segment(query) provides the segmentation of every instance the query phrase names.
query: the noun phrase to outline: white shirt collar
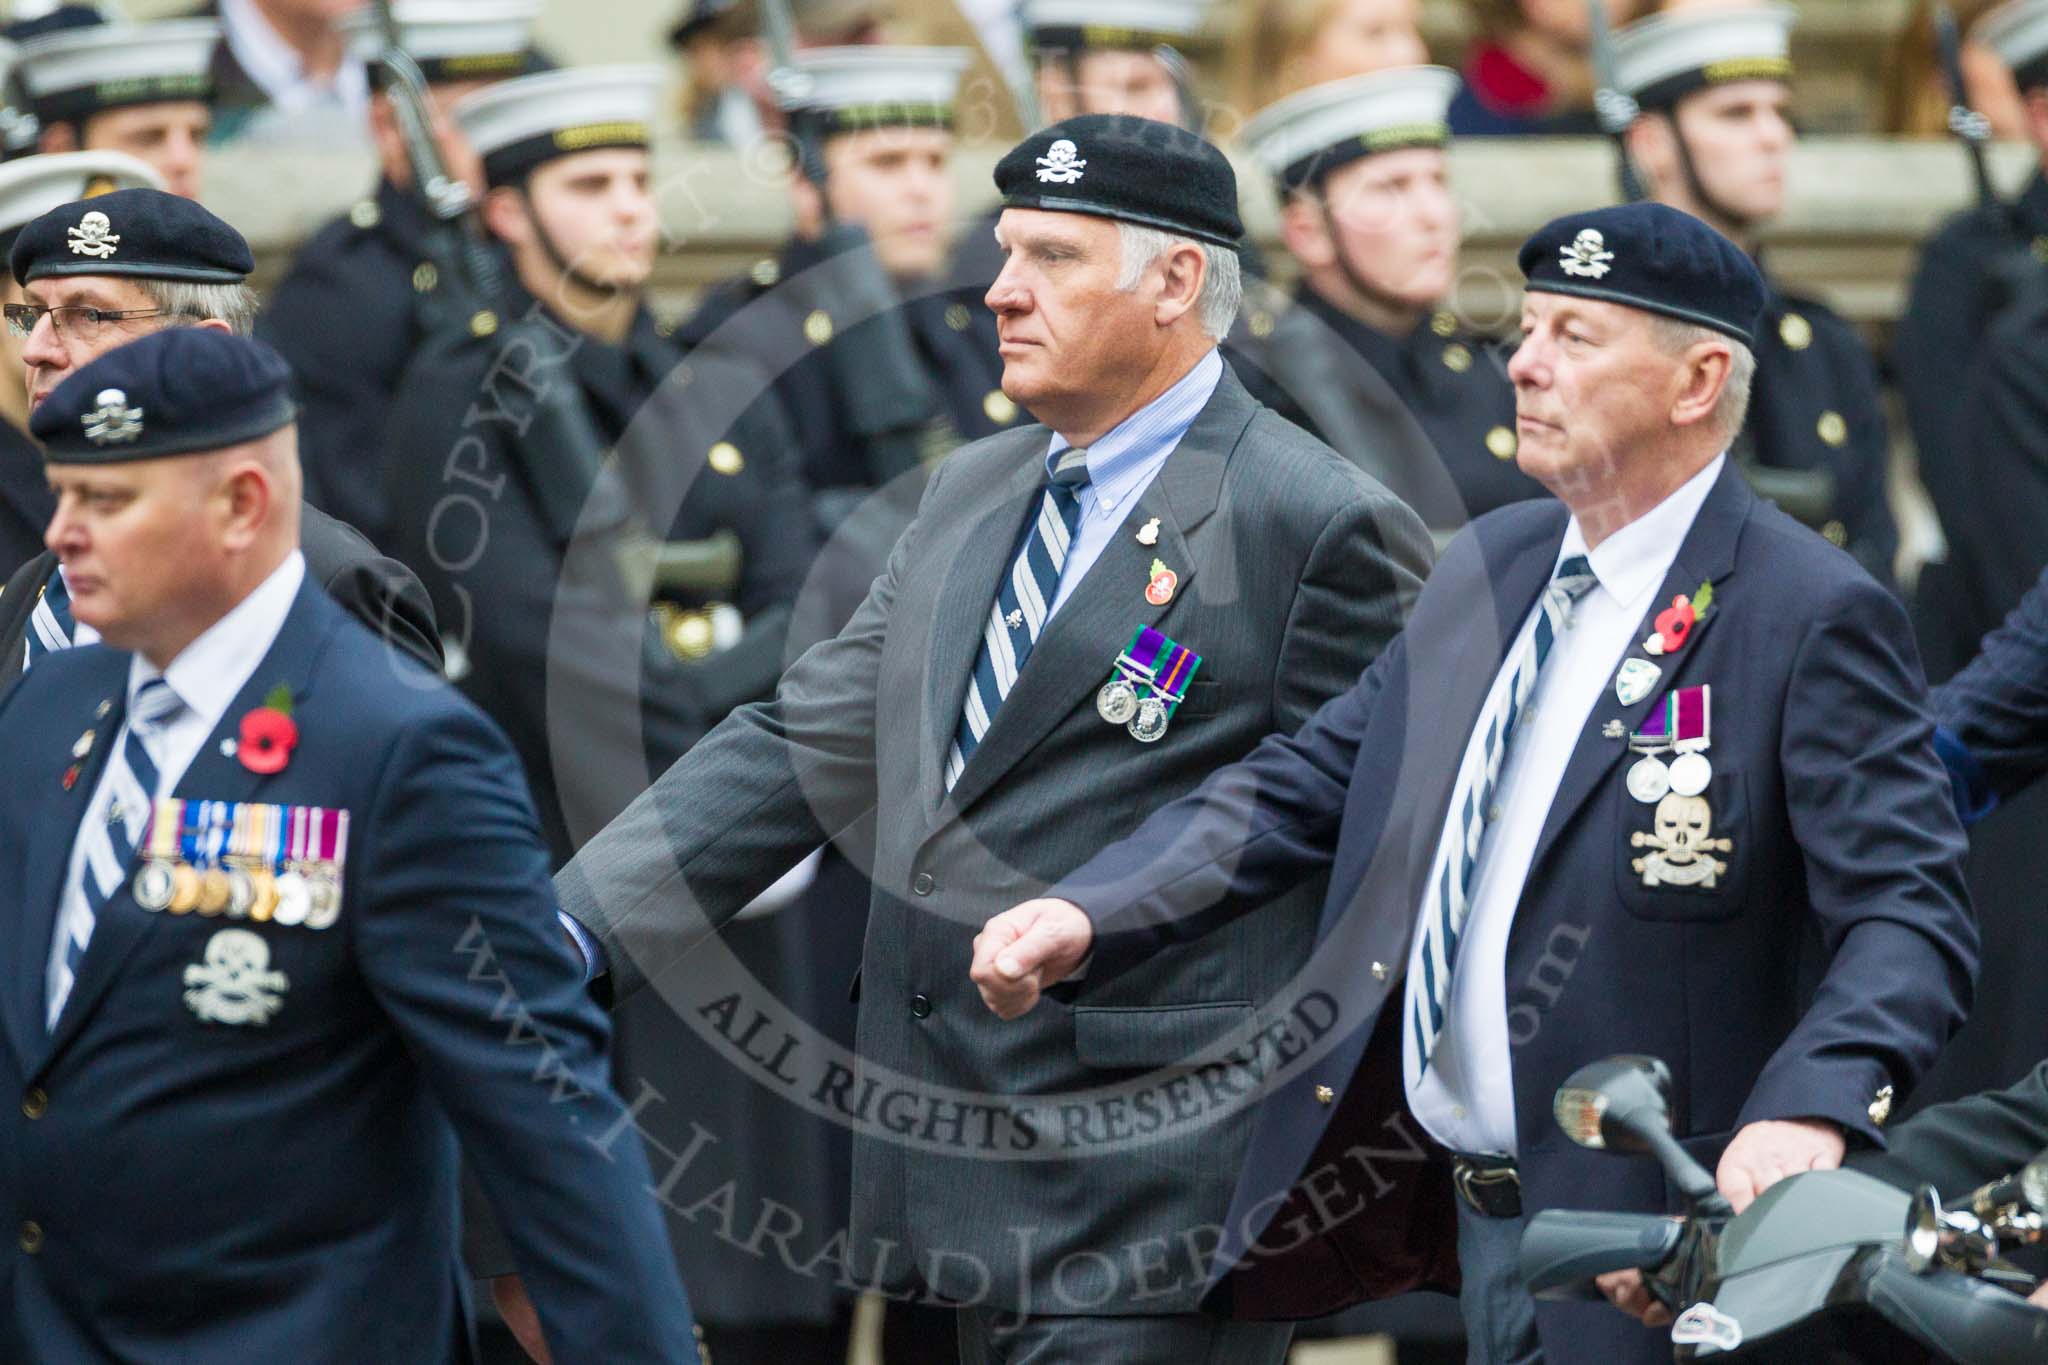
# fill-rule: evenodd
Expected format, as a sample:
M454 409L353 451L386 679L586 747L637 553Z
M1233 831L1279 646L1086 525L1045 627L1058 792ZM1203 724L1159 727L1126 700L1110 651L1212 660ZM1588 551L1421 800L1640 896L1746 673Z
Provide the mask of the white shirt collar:
M232 609L183 649L161 673L140 654L132 655L127 698L131 707L142 685L161 675L190 711L205 722L206 733L216 727L234 698L242 691L279 634L305 577L305 560L296 549L276 570Z
M1622 604L1632 604L1654 590L1669 570L1677 553L1727 460L1725 451L1651 510L1608 536L1599 546L1588 551L1579 519L1574 515L1568 523L1558 557L1558 563L1574 555L1586 555L1602 589Z
M1224 366L1219 350L1211 348L1183 376L1089 447L1086 455L1095 507L1099 513L1113 511L1151 482L1160 464L1185 436L1220 384ZM1055 432L1049 442L1045 465L1049 476L1059 455L1073 444Z
M335 99L352 109L363 106L367 97L367 78L359 62L345 56L331 84L316 83L307 79L299 53L272 27L253 0L219 0L224 37L237 62L272 103L285 110L304 108L323 97Z

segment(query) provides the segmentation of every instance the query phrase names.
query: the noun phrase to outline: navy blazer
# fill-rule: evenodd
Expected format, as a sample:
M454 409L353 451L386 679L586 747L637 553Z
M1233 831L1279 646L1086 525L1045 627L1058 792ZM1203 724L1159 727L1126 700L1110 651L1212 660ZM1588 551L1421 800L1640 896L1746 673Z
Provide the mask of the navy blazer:
M1655 1163L1578 1149L1554 1125L1553 1092L1582 1063L1620 1051L1654 1053L1672 1066L1680 1136L1710 1168L1737 1127L1766 1118L1832 1119L1866 1144L1881 1144L1882 1091L1906 1092L1967 1012L1978 944L1961 869L1965 845L1931 741L1924 683L1901 606L1848 557L1752 494L1731 463L1711 490L1627 656L1640 659L1657 610L1711 582L1715 599L1650 695L1626 707L1611 686L1597 700L1546 819L1506 953L1513 1089L1525 1208L1676 1208ZM1214 1271L1219 1280L1266 1230L1264 1250L1307 1248L1317 1240L1273 1213L1317 1151L1365 1150L1383 1166L1424 1143L1404 1105L1360 1115L1343 1102L1385 1001L1401 1002L1410 939L1460 757L1507 648L1553 570L1568 515L1558 502L1528 502L1481 517L1446 550L1403 634L1358 681L1293 736L1276 736L1083 867L1055 890L1088 910L1099 935L1081 997L1131 965L1326 868L1333 871L1311 968L1288 998L1320 986L1341 1003L1333 1049L1296 1051L1264 1101ZM1733 840L1714 888L1647 887L1632 868L1632 833L1650 831L1653 810L1628 796L1626 739L1670 688L1713 684L1713 835ZM1538 1321L1551 1360L1669 1360L1669 1341L1600 1306L1543 1303ZM1315 1207L1342 1222L1387 1186L1369 1160L1324 1172ZM1362 1189L1350 1205L1332 1191L1347 1180ZM1324 1131L1343 1112L1361 1132ZM1260 1314L1240 1293L1234 1311Z
M1950 771L1957 805L1966 823L1987 816L2001 801L2032 784L2048 767L2048 571L2044 571L1999 627L1984 637L1978 654L1963 670L1933 691L1933 710L1938 723L1937 746Z
M558 922L537 823L504 736L445 685L375 641L309 580L299 591L277 640L176 787L178 797L338 808L351 812L340 918L327 930L142 910L125 886L104 907L55 1032L46 1031L44 974L74 833L123 718L130 655L99 645L54 653L0 701L0 744L11 757L0 799L0 1096L0 1215L17 1242L0 1262L0 1359L55 1365L113 1361L441 1362L468 1359L473 1351L456 1240L457 1140L505 1222L558 1360L694 1361L691 1318L648 1189L648 1167L605 1072L606 1018L588 998ZM224 928L257 934L287 981L279 1012L263 1026L202 1021L185 1002L186 973ZM281 685L290 689L299 742L282 772L261 777L222 751L241 719ZM77 779L66 787L76 740L97 737Z

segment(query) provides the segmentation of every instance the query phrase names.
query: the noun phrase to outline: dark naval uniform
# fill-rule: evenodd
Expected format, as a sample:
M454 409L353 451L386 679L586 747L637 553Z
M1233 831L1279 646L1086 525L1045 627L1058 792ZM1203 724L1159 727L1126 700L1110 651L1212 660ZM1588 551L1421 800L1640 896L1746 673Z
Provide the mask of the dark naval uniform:
M387 449L383 441L384 419L406 365L420 338L417 298L438 288L439 272L426 247L434 222L417 195L383 180L373 195L325 226L300 250L260 319L257 333L279 350L293 367L301 409L301 454L308 498L383 545L390 528L385 493Z
M1818 529L1832 543L1845 549L1881 582L1890 585L1899 538L1886 495L1889 441L1873 356L1849 323L1820 301L1791 293L1773 282L1757 335L1757 370L1748 422L1735 447L1739 460L1781 470L1827 470L1834 480L1832 505Z
M1253 306L1232 342L1237 369L1256 396L1352 459L1415 509L1435 532L1453 531L1474 517L1514 502L1549 494L1516 465L1515 396L1492 345L1463 331L1449 312L1439 312L1404 338L1389 337L1337 308L1303 285L1285 313ZM1334 365L1333 384L1302 365ZM1398 402L1400 411L1389 411L1386 394ZM1332 403L1347 405L1343 414L1330 410Z
M813 300L781 285L818 261L812 245L793 238L776 257L757 262L747 275L715 288L678 335L691 348L714 336L720 345L748 355L774 376L774 393L796 432L805 482L816 492L876 489L905 470L878 467L873 446L846 427L840 393L848 380L836 374L826 349L842 346L841 360L860 356L861 325L836 316L830 304L811 308ZM962 444L1030 420L1001 390L1002 364L986 332L977 328L976 306L936 286L932 292L912 294L900 307L925 378L935 389L939 407ZM844 365L845 374L859 374L856 365Z
M612 812L563 791L548 731L550 692L560 688L591 735L629 721L645 726L644 752L632 760L658 773L733 706L767 693L782 666L780 629L694 664L663 640L660 620L632 599L584 595L591 585L565 578L568 536L548 524L532 485L537 462L562 458L559 452L521 450L515 433L532 398L512 373L492 374L501 354L496 344L476 343L457 353L455 363L415 366L401 378L389 417L391 540L399 557L418 566L462 660L461 688L507 729L529 770L547 839L558 863ZM696 431L691 401L751 380L744 366L699 356L680 388L667 389L618 454L622 505L668 522L646 530L662 540L701 539L726 529L738 540L739 577L721 597L749 622L790 605L799 589L812 549L802 492L789 464L792 442L757 409L730 431ZM619 444L633 420L683 358L644 309L619 347L572 332L516 286L505 313L511 319L539 308L550 337L606 450ZM573 644L580 629L603 629L605 620L642 634L640 698L629 696L636 679L611 677ZM470 486L447 478L450 450L473 439L462 465L489 488L486 529L455 526L444 500ZM684 595L668 604L678 611L705 611L714 603ZM472 420L471 405L489 405L501 420ZM678 631L677 646L701 641L700 631Z
M55 501L44 478L42 453L32 440L11 422L0 420L0 575L9 575L44 551L44 532L55 509Z

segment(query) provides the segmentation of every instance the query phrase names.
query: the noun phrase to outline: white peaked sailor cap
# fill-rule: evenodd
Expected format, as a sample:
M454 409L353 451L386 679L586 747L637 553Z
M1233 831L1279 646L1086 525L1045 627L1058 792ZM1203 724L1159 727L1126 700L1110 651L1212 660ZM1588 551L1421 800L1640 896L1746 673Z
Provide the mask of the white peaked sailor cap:
M1416 147L1444 147L1450 140L1447 113L1461 83L1457 73L1439 66L1417 66L1391 69L1316 85L1272 104L1246 123L1240 136L1244 145L1284 194L1313 183L1342 165L1374 154Z
M609 148L647 148L660 95L670 76L663 66L637 64L566 68L502 81L463 98L452 107L452 115L482 159L487 182L494 186L515 183L546 161L579 152Z
M1686 95L1711 86L1752 79L1790 80L1794 71L1790 57L1790 32L1797 20L1796 10L1776 3L1720 9L1689 10L1644 18L1617 31L1613 41L1617 86L1644 108L1668 108Z
M210 67L222 30L213 19L180 19L157 22L96 24L57 30L22 42L15 74L35 114L46 123L77 121L108 109L177 100L211 100L215 89Z

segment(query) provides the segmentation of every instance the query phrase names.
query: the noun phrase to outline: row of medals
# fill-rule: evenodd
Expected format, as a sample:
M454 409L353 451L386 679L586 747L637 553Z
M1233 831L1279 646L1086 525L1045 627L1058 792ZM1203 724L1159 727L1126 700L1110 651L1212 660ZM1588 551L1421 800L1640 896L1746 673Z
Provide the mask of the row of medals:
M324 862L309 860L287 865L287 870L275 874L261 867L217 866L200 869L181 861L151 858L137 872L133 886L134 899L143 910L181 915L196 912L201 915L324 929L336 922L342 902L338 874Z
M1698 796L1706 790L1712 778L1711 763L1704 753L1696 750L1683 753L1667 764L1658 754L1669 751L1669 745L1659 750L1645 753L1629 770L1626 780L1629 795L1642 804L1656 804L1671 792L1686 797Z
M1143 743L1154 743L1165 735L1169 727L1170 715L1165 703L1155 694L1140 698L1134 685L1121 674L1104 684L1097 694L1097 711L1105 721L1113 725L1123 725L1134 738Z

